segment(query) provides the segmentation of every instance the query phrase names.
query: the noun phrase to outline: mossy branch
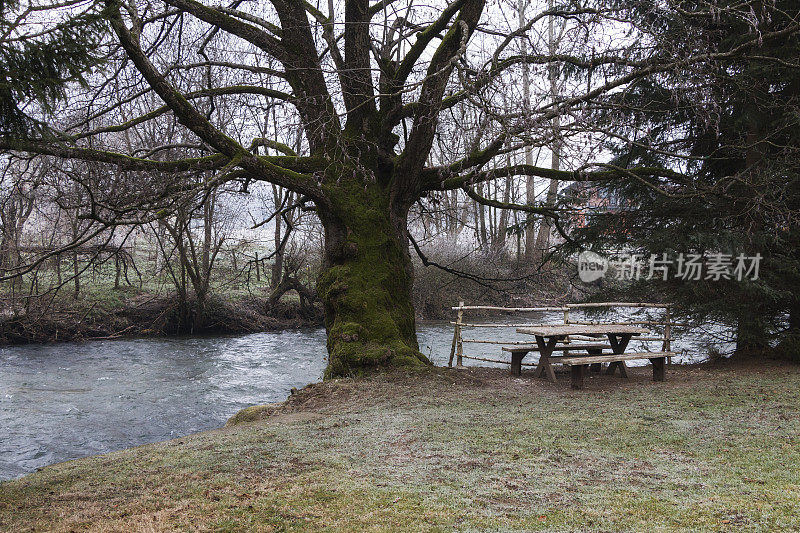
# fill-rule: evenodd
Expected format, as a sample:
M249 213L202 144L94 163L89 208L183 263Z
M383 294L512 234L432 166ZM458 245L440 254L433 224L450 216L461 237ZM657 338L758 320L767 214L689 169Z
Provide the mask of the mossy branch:
M482 205L501 209L505 209L521 211L531 214L541 215L550 218L558 218L558 212L563 210L558 208L537 206L504 202L492 199L486 198L480 195L468 186L464 186L463 189L470 198Z
M54 156L64 158L113 164L122 170L174 172L214 170L224 167L229 160L225 155L218 154L197 158L191 158L169 161L160 161L135 157L116 152L75 146L66 146L50 142L34 140L0 137L0 149L12 151Z

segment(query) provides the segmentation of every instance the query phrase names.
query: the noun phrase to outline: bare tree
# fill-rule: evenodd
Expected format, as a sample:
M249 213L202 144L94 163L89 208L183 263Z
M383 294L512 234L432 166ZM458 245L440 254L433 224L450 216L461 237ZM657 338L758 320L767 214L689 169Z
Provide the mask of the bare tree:
M501 7L481 0L456 0L429 7L402 0L355 0L325 5L290 0L211 6L192 0L148 0L135 4L106 0L106 11L114 36L105 45L108 56L118 61L108 67L109 77L98 73L94 90L73 101L87 108L88 119L54 128L53 139L3 136L0 148L117 165L120 183L107 191L93 189L95 203L85 216L112 224L135 220L134 206L153 210L189 186L182 175L201 172L212 177L190 183L197 190L210 190L222 183L238 180L245 189L253 182L267 182L294 192L301 202L313 205L325 231L325 263L317 287L326 312L329 357L328 376L349 374L379 366L429 364L418 348L411 297L413 274L409 251L408 214L415 202L431 194L461 190L477 203L494 208L513 208L557 221L557 207L512 204L483 196L474 186L513 175L570 181L607 180L628 175L660 185L659 178L675 178L675 171L656 167L615 169L599 163L576 165L571 169L540 168L530 163L504 165L505 154L553 143L553 120L559 117L560 138L585 138L587 109L607 94L623 90L638 80L674 69L757 50L761 43L799 32L796 20L775 31L747 36L735 51L704 51L678 58L668 55L668 43L659 42L656 24L634 16L620 3L578 2L548 9L543 5L517 29L517 21L505 21ZM440 117L455 106L464 105L482 126L476 143L453 159L432 161L429 156L440 129ZM545 79L554 64L583 74L553 101L546 88L525 107L506 112L498 95L506 93L508 101L520 101L516 79L523 64ZM574 53L554 54L539 45L525 54L514 53L514 42L541 28L551 16L569 22L576 38L586 43ZM163 115L172 118L170 124L186 131L185 151L135 136L131 151L122 140L119 132L136 132ZM302 149L292 151L279 138L255 140L271 105L280 105L282 128L302 128ZM222 114L216 103L226 100L240 103ZM258 155L256 146L269 146L279 154ZM653 17L670 6L652 5ZM136 108L145 112L133 116L124 114ZM746 2L732 9L749 10Z
M166 234L154 231L166 270L177 292L179 318L178 329L187 331L202 330L206 324L208 300L212 287L214 269L227 237L227 220L220 212L219 200L224 191L216 190L194 205L181 205L173 213L158 220L157 226L166 229Z
M2 187L2 196L0 196L0 275L14 274L21 264L20 242L24 227L32 212L35 204L35 191L38 186L38 181L35 176L39 170L35 168L31 169L31 163L18 165L8 160L0 180ZM20 278L12 277L12 283L17 284Z

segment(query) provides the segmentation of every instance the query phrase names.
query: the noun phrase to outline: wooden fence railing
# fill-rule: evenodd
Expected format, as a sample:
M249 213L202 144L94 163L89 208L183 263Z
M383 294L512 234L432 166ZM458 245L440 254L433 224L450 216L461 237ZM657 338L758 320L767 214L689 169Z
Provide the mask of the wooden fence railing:
M508 346L532 344L532 341L496 340L463 337L463 330L475 328L503 328L534 327L546 325L573 324L585 325L602 324L618 324L652 326L660 330L659 336L634 336L632 340L647 342L661 342L661 351L672 352L673 328L688 326L672 321L672 304L618 302L580 303L561 306L552 306L517 308L492 306L468 305L459 301L459 305L451 308L456 312L456 321L451 321L454 331L448 366L452 367L455 359L456 366L463 366L463 359L508 364L508 361L464 354L463 344L494 345ZM662 319L656 320L627 320L614 322L571 319L570 312L582 309L596 309L599 308L620 308L663 309ZM547 313L561 313L563 322L549 322L542 324L514 322L510 323L482 323L477 320L464 322L465 311L480 311L499 312L511 314L536 312ZM597 340L596 338L579 335L573 335L559 342L566 345L573 341ZM526 366L535 366L535 363L522 363ZM667 361L672 364L671 357Z

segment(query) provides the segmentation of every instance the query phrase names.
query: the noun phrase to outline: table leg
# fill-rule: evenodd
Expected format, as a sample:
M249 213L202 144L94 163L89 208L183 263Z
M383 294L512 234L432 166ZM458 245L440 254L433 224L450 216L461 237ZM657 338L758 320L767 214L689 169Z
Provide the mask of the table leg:
M624 361L617 361L615 362L610 362L606 370L606 375L613 375L618 368L621 376L627 378L628 376L627 372L627 368Z
M608 339L614 354L621 354L624 352L632 337L632 334L628 333L624 334L608 334Z
M521 375L521 362L528 352L511 352L511 362L510 367L512 375L519 376Z
M624 352L632 337L632 334L608 334L608 338L614 355L625 353ZM621 376L627 378L627 369L624 361L619 361L615 362L611 362L605 373L612 376L618 367L619 368Z
M556 378L550 362L550 357L557 343L563 336L553 336L546 340L544 337L537 335L536 337L538 348L539 346L540 357L535 374L536 378L544 374L550 382L556 382Z
M534 373L534 377L540 377L544 376L545 369L545 365L542 364L541 357L536 367Z
M602 363L593 363L590 367L590 372L595 373L600 373L602 368ZM587 349L588 354L594 356L602 355L602 349Z
M665 381L665 360L664 356L659 358L651 358L650 360L653 366L653 381Z
M584 382L585 372L587 365L577 364L579 365L571 365L571 388L576 389L584 389Z

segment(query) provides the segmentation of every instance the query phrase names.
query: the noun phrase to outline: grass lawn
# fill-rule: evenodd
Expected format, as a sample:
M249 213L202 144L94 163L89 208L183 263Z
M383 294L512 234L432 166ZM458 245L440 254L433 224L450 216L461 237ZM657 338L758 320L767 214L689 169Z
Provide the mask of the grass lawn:
M475 369L386 374L307 387L263 418L175 440L55 465L23 478L0 484L0 531L46 530L153 531L181 529L225 531L342 530L531 530L670 531L800 530L800 367L775 363L737 364L668 368L668 382L651 383L649 368L630 370L631 377L588 377L586 391L571 391L565 373L556 385L525 375L516 379L503 370Z

